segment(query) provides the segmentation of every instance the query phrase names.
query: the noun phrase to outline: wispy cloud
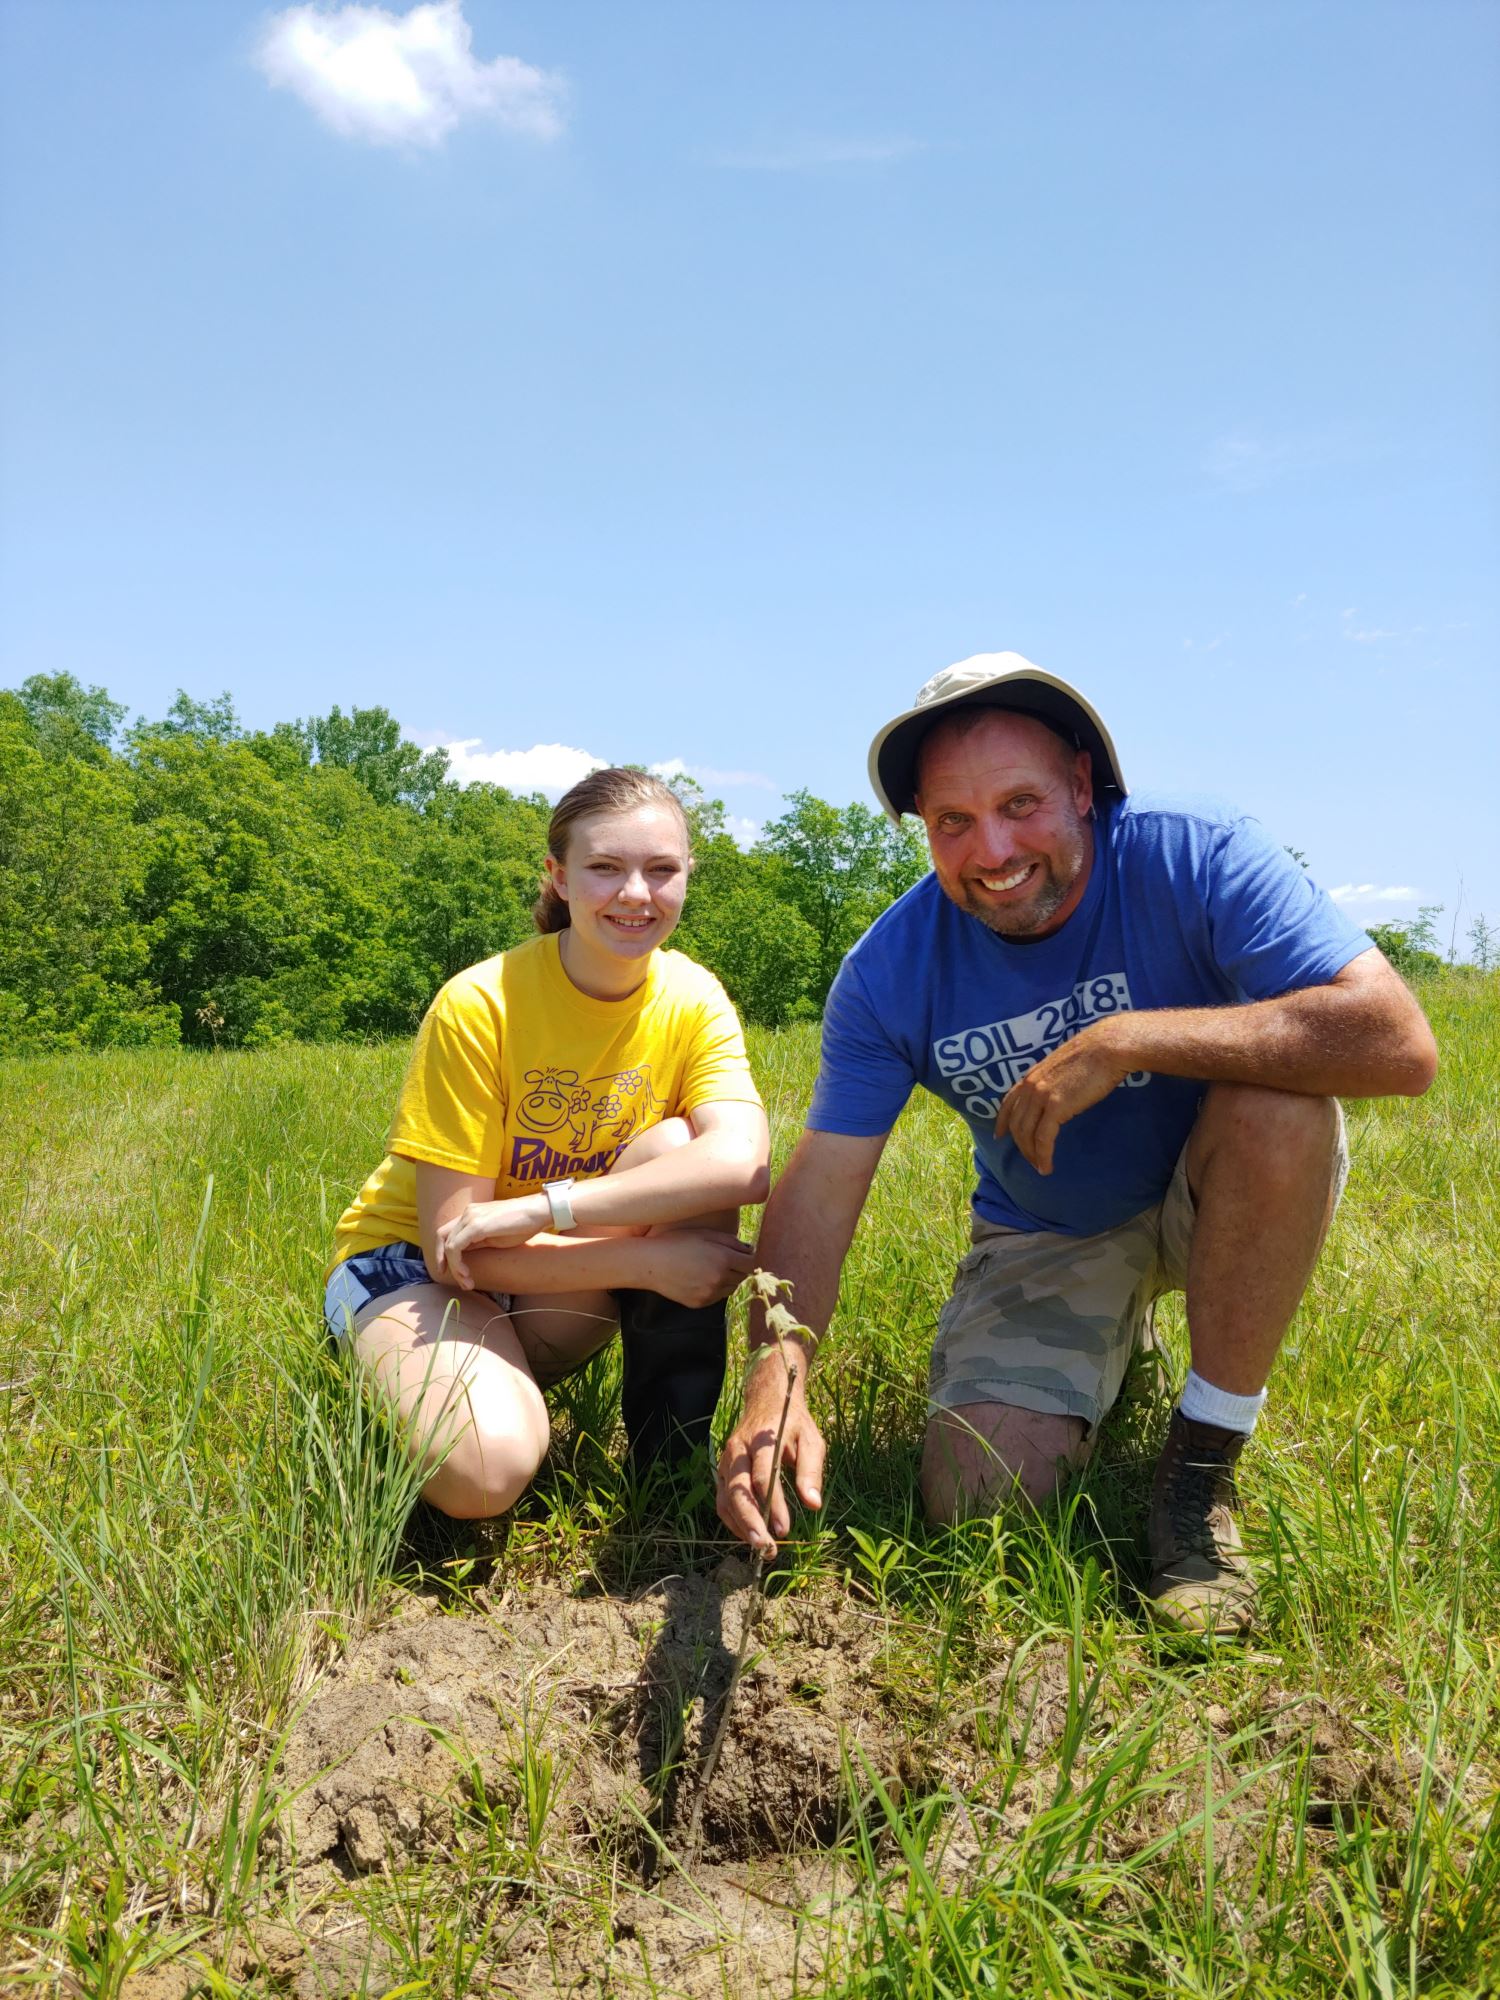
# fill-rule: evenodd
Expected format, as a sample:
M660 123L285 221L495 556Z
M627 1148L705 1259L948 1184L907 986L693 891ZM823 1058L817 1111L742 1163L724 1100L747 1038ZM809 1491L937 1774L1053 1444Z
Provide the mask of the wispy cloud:
M1228 633L1222 633L1206 641L1196 641L1191 637L1185 637L1183 641L1183 650L1188 651L1198 650L1207 653L1215 652L1224 644L1228 637Z
M256 51L256 64L273 86L290 90L340 136L381 144L435 147L466 117L489 119L529 138L552 139L562 131L562 80L513 56L477 59L461 0L428 0L401 14L373 5L294 5L272 16Z
M540 792L554 800L591 771L606 766L610 760L585 749L561 743L538 743L526 749L486 748L481 738L454 739L441 732L413 732L413 738L422 748L441 747L448 754L450 778L462 786L479 781L495 784L517 793ZM744 787L777 791L776 783L761 772L726 770L690 764L678 756L648 765L649 770L666 780L687 775L711 790ZM725 826L743 846L751 843L759 834L761 823L738 815L726 814Z
M1218 438L1207 448L1202 468L1219 483L1233 491L1246 492L1261 490L1289 477L1300 476L1326 464L1331 454L1327 441L1312 437L1273 437L1236 433Z
M541 792L554 800L594 769L604 766L609 760L577 747L557 743L537 744L525 750L484 750L481 738L453 740L439 734L419 737L424 746L440 746L448 752L450 777L462 786L475 782L489 782L518 793Z
M678 756L649 766L654 773L668 780L678 776L687 776L706 787L763 789L773 791L777 789L776 782L763 773L743 770L724 770L709 766L689 764Z
M714 164L724 168L757 172L795 172L842 166L882 165L909 158L926 149L926 142L906 137L872 139L820 137L715 153Z
M1411 886L1379 886L1369 883L1359 885L1348 883L1333 888L1328 892L1332 901L1339 904L1377 904L1414 902L1418 899L1419 891Z

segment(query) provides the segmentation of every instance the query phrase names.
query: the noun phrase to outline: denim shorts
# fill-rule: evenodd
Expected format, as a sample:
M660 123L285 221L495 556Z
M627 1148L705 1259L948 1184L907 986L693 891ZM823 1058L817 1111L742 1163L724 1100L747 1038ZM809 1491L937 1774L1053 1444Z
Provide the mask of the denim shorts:
M336 1265L325 1286L324 1317L329 1336L337 1346L358 1326L361 1315L368 1306L391 1293L407 1287L432 1283L420 1244L400 1240L356 1254ZM494 1299L501 1312L511 1309L510 1294L483 1294Z

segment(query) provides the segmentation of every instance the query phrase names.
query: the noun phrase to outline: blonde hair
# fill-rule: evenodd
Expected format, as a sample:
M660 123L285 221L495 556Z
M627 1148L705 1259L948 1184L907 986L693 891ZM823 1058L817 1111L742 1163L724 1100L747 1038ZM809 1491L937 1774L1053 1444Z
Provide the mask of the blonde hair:
M667 807L675 813L687 839L690 831L682 803L666 783L646 771L628 767L610 767L591 772L562 796L555 808L548 829L548 853L556 863L563 866L572 829L579 820L599 812L618 812L644 806ZM567 929L571 920L567 901L559 893L550 874L544 872L532 915L537 928L542 934Z

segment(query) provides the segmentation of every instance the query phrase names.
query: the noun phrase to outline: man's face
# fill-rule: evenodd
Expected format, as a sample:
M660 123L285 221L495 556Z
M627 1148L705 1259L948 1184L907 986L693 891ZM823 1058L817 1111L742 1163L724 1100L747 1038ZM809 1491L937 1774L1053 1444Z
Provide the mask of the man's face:
M953 722L938 723L923 743L918 764L917 808L925 824L936 874L948 897L1003 937L1043 937L1059 929L1082 899L1093 857L1091 760L1087 752L1072 752L1055 734L1031 717L987 710L961 735Z

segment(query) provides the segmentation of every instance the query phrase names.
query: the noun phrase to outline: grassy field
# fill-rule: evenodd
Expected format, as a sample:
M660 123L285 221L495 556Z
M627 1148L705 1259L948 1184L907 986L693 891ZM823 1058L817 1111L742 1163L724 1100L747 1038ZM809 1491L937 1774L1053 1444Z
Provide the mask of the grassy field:
M404 1050L300 1047L241 1056L152 1052L0 1064L0 1189L10 1218L0 1312L0 1991L133 1995L800 1990L862 1995L1474 1995L1500 1993L1500 1357L1495 1162L1500 1155L1500 986L1448 980L1426 992L1445 1066L1427 1100L1349 1106L1354 1177L1246 1463L1247 1532L1261 1571L1267 1627L1251 1647L1174 1651L1142 1621L1137 1539L1167 1399L1140 1380L1058 1521L927 1533L912 1511L928 1339L963 1236L969 1179L957 1120L914 1104L883 1164L812 1394L834 1447L823 1519L803 1524L771 1582L734 1737L749 1804L713 1815L700 1860L665 1801L686 1784L715 1703L710 1667L563 1681L568 1644L653 1645L690 1599L733 1635L754 1594L691 1493L665 1512L622 1487L606 1359L560 1399L553 1456L519 1518L503 1580L481 1588L458 1541L416 1518L400 1458L324 1350L316 1304L332 1221L380 1149ZM392 1633L474 1659L463 1701L492 1686L493 1743L427 1721L444 1809L349 1824L314 1870L285 1829L329 1791L306 1722L384 1681L420 1688ZM811 1086L816 1039L802 1029L758 1037L754 1052L783 1158ZM1181 1313L1167 1310L1168 1366L1186 1366ZM586 1788L608 1767L614 1806Z

